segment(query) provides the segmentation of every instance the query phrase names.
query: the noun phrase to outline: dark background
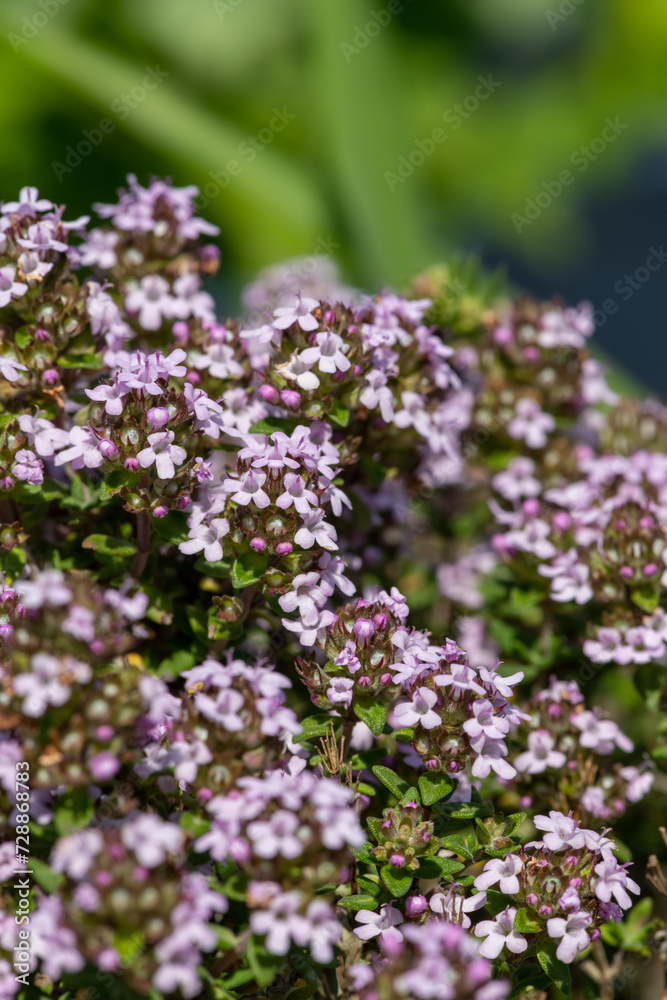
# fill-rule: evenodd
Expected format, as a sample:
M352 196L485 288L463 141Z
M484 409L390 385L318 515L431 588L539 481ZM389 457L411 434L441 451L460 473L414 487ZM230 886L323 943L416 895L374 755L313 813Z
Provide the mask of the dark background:
M656 0L391 0L278 0L2 0L0 32L5 44L1 66L0 141L1 197L12 200L24 184L37 184L47 197L68 203L70 216L89 210L91 202L111 200L129 171L145 183L152 174L173 176L175 183L219 187L201 213L220 225L224 261L217 292L226 311L238 309L239 289L261 266L298 255L313 255L323 241L338 244L334 255L348 281L369 289L402 284L421 267L450 258L455 250L477 252L488 267L505 266L511 282L543 297L560 292L569 302L590 299L598 310L607 299L619 308L600 325L598 342L653 390L667 390L664 342L666 266L624 299L613 286L642 267L651 249L666 241L667 175L667 3ZM567 168L573 181L519 233L512 219ZM388 183L387 176L439 127L447 136L403 181ZM628 126L582 169L571 163L601 135L608 117ZM479 77L490 77L501 84L455 128L457 102L471 108ZM95 132L104 117L114 126L88 153L84 130ZM223 189L210 180L233 160L239 165ZM294 116L280 132L270 130L276 108ZM168 75L152 90L142 87L148 68ZM251 163L246 137L264 135Z

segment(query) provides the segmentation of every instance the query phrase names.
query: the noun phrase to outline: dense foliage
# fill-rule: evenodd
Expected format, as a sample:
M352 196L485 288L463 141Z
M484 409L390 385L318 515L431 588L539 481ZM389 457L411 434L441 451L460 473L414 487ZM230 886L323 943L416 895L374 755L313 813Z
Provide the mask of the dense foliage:
M255 996L498 1000L552 987L608 997L625 988L640 963L661 962L665 939L645 882L646 853L661 850L655 815L664 790L666 646L667 411L660 404L618 396L585 345L593 330L590 307L507 299L463 265L417 276L408 294L364 295L340 284L331 266L313 260L271 269L246 291L247 317L221 320L204 282L217 270L216 228L194 214L195 189L130 179L116 204L95 206L101 223L72 220L32 187L2 206L0 225L0 558L3 574L0 623L0 869L3 879L0 974L1 997ZM648 881L667 889L655 858ZM605 700L605 675L624 696Z

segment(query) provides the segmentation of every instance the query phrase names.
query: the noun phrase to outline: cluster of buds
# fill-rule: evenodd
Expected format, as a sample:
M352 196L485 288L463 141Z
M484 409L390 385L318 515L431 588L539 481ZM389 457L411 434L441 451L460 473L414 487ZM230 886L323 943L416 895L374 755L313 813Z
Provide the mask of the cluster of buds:
M393 671L400 667L406 647L422 643L424 649L429 650L427 637L409 630L403 624L408 612L406 600L394 587L391 594L382 591L372 599L359 599L338 609L330 624L318 634L316 642L328 659L323 667L314 660L298 660L299 673L309 690L311 699L318 707L349 715L355 698L361 697L374 699L388 706L395 702L400 692Z
M73 787L91 782L104 783L114 779L122 765L135 757L131 747L138 718L142 711L138 671L123 656L136 642L129 625L143 616L147 603L145 595L110 589L99 591L84 572L65 575L57 570L46 570L15 582L2 610L10 611L2 640L2 658L0 662L0 709L4 734L19 747L23 758L31 764L31 779L35 788L54 788L63 784ZM13 779L7 772L9 796Z
M523 706L529 714L529 721L519 727L512 737L519 747L510 757L517 772L513 787L520 798L521 807L539 810L556 805L575 810L585 824L595 826L624 813L628 804L640 801L652 788L655 770L648 763L638 767L609 762L608 757L616 748L629 754L634 745L612 720L606 718L600 710L585 710L583 697L576 682L560 682L552 677L549 687L538 692L532 700Z
M626 865L619 865L612 852L614 844L602 834L581 827L576 820L557 811L550 811L549 816L537 815L532 819L538 830L545 831L543 840L529 844L521 852L489 861L474 883L480 893L495 887L514 901L492 919L476 924L475 934L485 939L479 951L488 958L497 958L505 948L511 955L522 955L533 941L557 942L556 955L562 962L571 963L578 953L600 937L600 925L609 920L618 921L632 902L628 892L639 893L639 888L627 874Z
M289 680L262 661L251 665L229 653L224 664L210 658L182 674L186 687L179 700L174 698L165 706L168 710L150 732L150 738L143 748L144 758L135 768L141 778L167 774L174 778L158 778L158 786L167 791L177 782L180 789L205 803L215 795L230 791L236 780L244 774L260 774L279 760L285 754L285 746L301 728L293 711L286 706L284 691L291 686Z
M490 962L481 957L477 943L462 927L452 922L433 919L422 925L406 926L386 957L381 960L377 954L372 956L369 963L358 963L349 969L349 980L360 1000L404 1000L408 997L418 997L422 1000L441 1000L446 996L448 1000L503 1000L512 988L507 980L492 980L493 969Z
M227 911L227 901L224 896L209 889L205 877L197 872L183 871L184 835L179 826L164 821L153 813L135 813L108 829L89 829L63 837L55 843L51 857L51 867L66 877L58 893L62 906L62 924L75 934L75 946L81 956L103 970L124 975L129 985L140 992L148 992L151 987L169 992L175 988L173 977L174 967L179 966L179 985L185 998L194 996L199 988L197 966L201 959L200 951L211 951L217 945L217 936L209 922L214 913Z
M374 823L374 835L379 844L370 851L376 860L383 864L387 863L397 869L403 869L408 872L414 872L420 866L420 858L431 855L439 849L441 843L434 836L434 825L432 821L423 819L423 809L413 801L384 810L381 821Z

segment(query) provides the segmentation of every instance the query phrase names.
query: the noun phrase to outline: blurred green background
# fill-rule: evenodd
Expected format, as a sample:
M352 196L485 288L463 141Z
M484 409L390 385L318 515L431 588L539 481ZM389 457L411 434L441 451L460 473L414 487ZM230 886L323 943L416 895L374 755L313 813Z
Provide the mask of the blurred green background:
M220 225L223 262L219 293L223 309L237 310L239 288L259 267L297 255L330 252L348 280L368 289L401 284L417 270L459 251L476 252L489 267L505 265L513 282L543 296L560 291L571 301L589 297L599 311L601 344L654 388L667 390L664 357L664 295L667 265L627 283L663 238L667 196L667 4L660 0L336 0L1 0L0 31L4 39L0 117L1 197L12 199L23 184L37 184L46 196L69 205L69 216L88 211L92 201L109 201L129 171L145 183L151 175L170 175L177 184L197 183L204 191L202 214ZM558 190L563 170L573 178Z

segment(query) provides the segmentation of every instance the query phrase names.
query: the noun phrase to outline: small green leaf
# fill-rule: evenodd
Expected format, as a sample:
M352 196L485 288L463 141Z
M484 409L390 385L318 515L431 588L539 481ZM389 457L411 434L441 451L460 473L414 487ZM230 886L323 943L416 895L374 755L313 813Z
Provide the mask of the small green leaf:
M659 593L654 589L636 589L631 592L631 599L637 606L650 615L655 610L659 602Z
M59 356L57 362L60 367L71 369L87 369L98 370L104 367L101 355L96 353L82 353L80 354L68 353Z
M525 908L521 908L517 910L513 927L518 933L540 933L544 927L544 922L534 918L529 915L529 911Z
M157 676L170 676L175 677L194 666L196 662L196 658L194 654L186 650L177 650L160 662L157 671Z
M274 955L268 952L264 943L252 935L248 942L246 953L248 960L256 981L262 987L266 986L273 980L284 961L284 957Z
M408 784L391 769L381 765L375 765L372 769L374 775L399 799L408 789Z
M400 869L394 868L391 864L386 864L381 868L380 873L382 880L387 888L395 898L399 898L406 894L412 884L414 877L412 873L405 873Z
M46 503L56 500L60 500L67 492L63 486L52 479L46 478L42 484L34 485L24 482L17 483L10 493L11 497L21 503L29 504Z
M63 874L55 872L44 862L35 858L30 858L30 867L34 875L35 880L46 893L50 895L54 893L63 883L65 878Z
M378 736L382 734L386 720L387 712L386 706L379 701L358 699L353 704L353 710L358 719L365 723L374 735Z
M267 435L271 435L277 431L281 431L289 435L295 430L298 425L298 421L292 418L275 417L271 416L262 419L254 423L250 428L250 433L261 433Z
M457 835L451 836L442 838L442 846L447 849L453 851L458 855L468 861L474 861L474 855L470 850L463 837Z
M225 579L229 579L231 572L231 561L224 559L214 562L208 562L202 556L195 561L194 568L203 574L214 578Z
M94 814L94 806L85 787L79 787L67 792L59 799L54 812L54 825L59 835L64 836L75 832L87 826Z
M413 742L415 738L415 731L411 728L402 728L404 729L394 730L391 735L399 742L405 744L409 744Z
M114 948L118 953L125 968L131 965L134 961L144 949L144 936L138 930L127 930L115 929L113 936Z
M448 858L442 858L438 856L420 857L420 866L416 873L417 878L431 879L441 877L448 877L453 875L460 871L465 867L461 862Z
M152 519L151 526L155 533L167 542L177 545L185 541L189 538L189 533L187 525L187 519L185 515L178 511L170 511L165 517Z
M559 990L567 996L571 994L571 980L569 967L556 957L556 946L553 942L548 945L539 946L537 950L536 956L542 968Z
M100 498L103 502L112 497L121 490L123 486L134 487L138 485L141 477L141 473L136 473L123 469L115 469L106 475L100 490Z
M415 787L410 787L403 795L399 804L405 806L411 804L409 803L421 804L419 789Z
M350 411L344 406L337 399L333 398L331 404L329 415L333 422L343 427L348 427L350 416Z
M373 844L369 841L368 841L359 848L352 848L351 850L353 855L359 860L368 864L377 864L377 861L372 852Z
M378 907L378 899L368 894L356 894L340 899L338 905L342 906L350 910L357 911L365 909L374 910Z
M326 735L330 731L332 723L335 725L339 720L328 715L322 714L315 714L317 715L309 716L302 720L302 731L297 738L297 742L308 741L319 738Z
M421 793L423 804L429 806L438 801L445 799L451 795L458 785L458 781L447 776L441 773L436 774L430 773L426 773L419 776L419 786Z
M136 544L132 541L114 538L108 535L94 534L85 538L82 542L82 548L96 551L102 556L114 558L130 558L136 553Z
M233 563L231 576L232 584L235 589L242 589L257 583L267 568L267 555L250 550L241 554Z
M367 876L358 873L357 878L357 883L361 891L374 897L378 896L382 892L382 888L379 883Z
M514 898L507 896L502 893L495 890L487 890L486 907L493 916L495 916L507 907L516 904Z

